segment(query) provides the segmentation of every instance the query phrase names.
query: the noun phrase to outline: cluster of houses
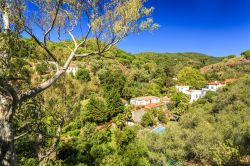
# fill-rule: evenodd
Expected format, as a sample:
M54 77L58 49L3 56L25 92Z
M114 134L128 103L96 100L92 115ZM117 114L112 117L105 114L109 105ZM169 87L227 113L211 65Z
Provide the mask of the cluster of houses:
M167 110L166 105L171 102L171 100L168 96L161 98L154 96L145 96L143 97L138 97L130 99L130 105L132 105L134 107L132 113L132 118L135 123L139 123L140 122L142 117L145 113L147 110L154 109L163 109ZM184 85L180 85L176 86L176 89L181 92L189 96L190 96L190 103L197 100L205 95L208 91L212 91L214 92L218 90L220 88L235 81L237 79L226 79L224 82L216 81L208 83L206 87L201 89L202 90L194 90L189 88L191 87Z
M213 91L214 92L218 90L220 88L235 81L237 79L230 78L232 79L227 79L224 81L223 82L217 81L212 82L208 83L206 87L201 89L202 90L198 90L190 89L190 87L186 85L178 85L177 84L176 89L179 91L189 96L190 96L190 103L192 103L192 102L197 100L202 97L206 95L205 94L209 91Z

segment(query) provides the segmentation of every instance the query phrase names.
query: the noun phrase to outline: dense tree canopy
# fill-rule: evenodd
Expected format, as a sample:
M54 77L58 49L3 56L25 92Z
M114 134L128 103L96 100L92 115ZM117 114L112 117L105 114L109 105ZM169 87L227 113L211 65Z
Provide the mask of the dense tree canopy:
M206 85L206 81L204 77L201 75L199 71L193 68L189 67L186 67L181 70L180 71L177 76L179 82L182 84L191 86L192 88L196 88L200 89L204 87Z

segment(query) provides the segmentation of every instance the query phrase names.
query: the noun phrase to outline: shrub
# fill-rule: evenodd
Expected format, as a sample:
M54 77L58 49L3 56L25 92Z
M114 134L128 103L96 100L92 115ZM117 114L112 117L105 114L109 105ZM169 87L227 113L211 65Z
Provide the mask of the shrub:
M44 63L39 63L38 65L37 63L36 69L37 73L43 75L44 73L45 75L48 68L46 64Z
M141 125L145 127L152 126L154 125L154 117L151 113L147 112L142 116L141 123Z
M243 57L249 60L250 60L250 50L248 50L242 53L241 54Z
M76 73L76 77L78 80L87 81L85 82L90 81L91 78L90 77L89 71L85 68L79 68L77 72Z

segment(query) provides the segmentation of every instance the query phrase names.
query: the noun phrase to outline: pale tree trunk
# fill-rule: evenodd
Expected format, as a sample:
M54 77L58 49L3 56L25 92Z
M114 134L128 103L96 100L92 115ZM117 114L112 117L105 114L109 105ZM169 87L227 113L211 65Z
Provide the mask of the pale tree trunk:
M4 84L6 82L2 82L0 86L0 165L8 166L9 165L16 165L16 158L14 144L14 137L13 133L12 122L11 124L13 114L15 107L15 100L12 95L8 89ZM2 8L2 18L4 26L4 32L7 36L9 34L10 28L9 9L9 5L7 1L3 1L1 2ZM9 67L8 66L9 56L7 51L3 51L0 56L1 59L3 63L3 65L2 69L5 70ZM8 42L7 38L5 42Z
M12 117L13 112L15 108L14 100L12 96L7 89L6 91L5 89L0 87L0 165L8 166L9 165L16 165L16 158L14 144L14 138L13 131L11 123Z
M9 34L10 30L10 25L9 10L9 5L5 0L3 3L2 1L3 5L2 17L4 28L4 32L7 36ZM1 58L3 63L3 67L2 67L4 71L8 66L9 56L6 50L5 51L1 53ZM8 42L7 40L6 38L6 42Z

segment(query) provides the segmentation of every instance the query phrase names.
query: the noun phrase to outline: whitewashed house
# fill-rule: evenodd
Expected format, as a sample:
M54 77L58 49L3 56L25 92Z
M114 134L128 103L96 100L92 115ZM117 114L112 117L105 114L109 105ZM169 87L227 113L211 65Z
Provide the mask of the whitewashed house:
M175 86L178 91L183 92L187 91L191 88L189 86L183 85L179 85Z
M189 90L184 93L187 94L189 97L190 95L190 103L197 100L202 97L202 90Z
M75 77L75 75L78 70L78 68L76 64L70 64L67 70L66 69L66 73L72 73Z
M181 92L189 96L190 98L190 103L194 101L198 100L198 98L202 97L202 90L193 90L189 88L191 87L184 85L182 86L176 86L176 89Z
M144 106L150 104L160 103L161 102L160 98L153 96L146 96L144 97L139 97L130 99L130 104L136 106Z
M205 95L208 91L212 91L215 92L220 88L226 85L227 84L233 83L233 82L237 80L238 79L231 78L230 79L226 79L224 82L216 81L208 83L206 87L201 90L195 90L189 89L189 86L175 86L178 91L182 92L187 95L190 96L190 103L197 100L198 99L204 96L205 96Z
M217 81L213 81L215 82L211 82L207 84L207 89L211 91L215 91L219 88L225 86L225 84L221 82Z

